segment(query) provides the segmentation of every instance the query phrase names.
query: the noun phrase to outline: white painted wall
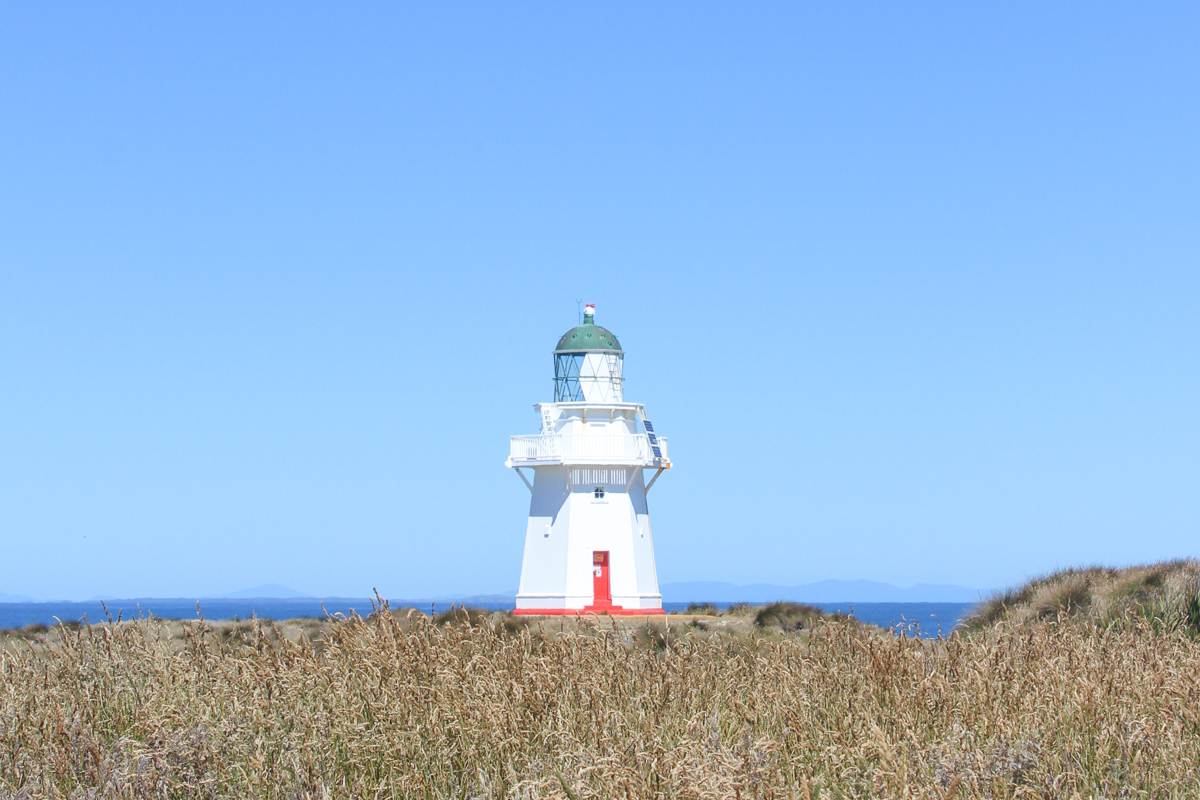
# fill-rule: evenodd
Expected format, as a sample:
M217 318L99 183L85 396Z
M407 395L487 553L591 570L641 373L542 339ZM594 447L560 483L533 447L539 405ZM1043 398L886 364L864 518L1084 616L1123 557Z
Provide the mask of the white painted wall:
M549 430L543 429L542 433L556 433L566 435L584 435L589 433L606 434L636 434L637 424L637 406L632 404L613 405L574 403L540 403L535 405L539 415L548 410L554 419L553 427Z
M629 467L586 467L590 470L609 469L611 478L624 471L627 483L571 483L573 467L567 466L536 467L516 608L557 608L580 609L593 603L592 552L608 550L612 603L627 609L662 608L654 559L652 535L642 470ZM605 499L597 501L593 493L597 485L605 487Z
M586 353L580 371L580 388L586 402L613 403L623 402L622 378L623 361L622 357L601 353Z

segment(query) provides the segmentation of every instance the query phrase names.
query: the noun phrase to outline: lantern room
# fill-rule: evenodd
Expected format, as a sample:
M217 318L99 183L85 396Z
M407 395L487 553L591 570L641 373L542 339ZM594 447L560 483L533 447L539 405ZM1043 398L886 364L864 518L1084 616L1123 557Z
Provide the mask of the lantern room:
M595 305L585 305L583 322L562 335L554 352L554 402L567 402L618 403L623 401L622 383L623 359L624 355L617 337L610 331L595 323Z

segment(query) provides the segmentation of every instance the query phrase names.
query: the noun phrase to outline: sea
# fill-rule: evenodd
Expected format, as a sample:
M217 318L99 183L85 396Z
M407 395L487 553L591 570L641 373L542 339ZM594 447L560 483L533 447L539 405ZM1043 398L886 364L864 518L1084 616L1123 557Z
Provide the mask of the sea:
M31 625L141 618L149 616L166 619L206 619L211 621L256 618L277 620L370 614L374 609L372 599L335 598L293 598L229 599L139 598L84 601L0 603L0 629L22 628ZM828 612L847 614L863 622L883 627L904 635L931 638L949 634L975 604L956 602L846 602L810 603ZM428 613L437 613L462 605L491 610L512 610L512 603L491 601L399 600L388 602L392 610L412 608ZM664 602L664 610L681 613L691 604L684 602ZM711 604L719 608L730 607L730 601Z

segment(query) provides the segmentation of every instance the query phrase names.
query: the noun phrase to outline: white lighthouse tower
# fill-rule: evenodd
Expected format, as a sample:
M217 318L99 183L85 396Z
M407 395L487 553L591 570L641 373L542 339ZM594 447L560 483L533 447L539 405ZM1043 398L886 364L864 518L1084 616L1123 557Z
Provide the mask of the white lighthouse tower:
M594 322L595 306L586 305L583 323L564 333L554 352L554 402L535 404L542 426L538 435L512 437L506 466L513 468L532 493L515 614L573 614L595 612L614 614L663 614L656 571L647 495L660 475L671 466L666 440L657 436L642 404L624 402L622 387L624 354L615 335ZM643 471L655 470L647 483ZM522 470L529 468L533 481Z

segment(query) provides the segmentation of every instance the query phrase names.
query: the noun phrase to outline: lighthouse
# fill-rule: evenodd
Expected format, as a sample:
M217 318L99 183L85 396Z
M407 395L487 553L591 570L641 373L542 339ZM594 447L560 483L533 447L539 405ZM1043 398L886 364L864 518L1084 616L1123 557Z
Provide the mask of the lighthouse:
M531 493L520 582L514 613L531 615L596 613L619 614L663 614L656 570L647 496L662 473L670 468L666 439L658 436L643 404L626 402L623 395L624 352L615 334L595 323L595 305L585 305L582 323L562 334L554 351L554 401L534 404L542 427L539 434L512 436L506 466L513 469Z

